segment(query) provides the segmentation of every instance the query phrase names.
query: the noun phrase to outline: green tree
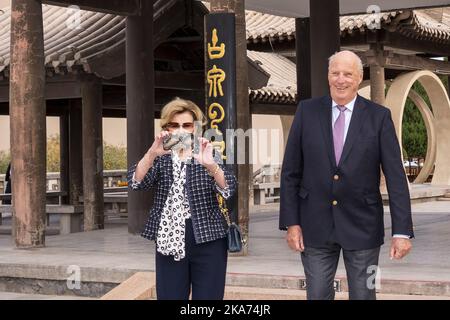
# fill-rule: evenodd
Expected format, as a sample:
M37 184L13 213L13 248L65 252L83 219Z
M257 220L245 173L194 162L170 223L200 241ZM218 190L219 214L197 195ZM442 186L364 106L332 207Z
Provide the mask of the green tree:
M60 170L60 137L58 133L47 138L47 172L59 172Z
M404 149L409 158L425 158L427 149L427 138L426 127L420 112L413 102L408 98L405 105L402 127L402 141ZM431 109L429 98L424 89L417 81L412 88L421 96Z
M103 154L104 170L114 170L127 169L127 150L125 146L121 145L117 146L105 143L104 141L103 145L104 155Z
M104 159L104 170L116 170L127 169L127 151L126 147L122 145L117 146L105 143L103 143ZM47 172L60 172L60 136L57 134L47 138ZM9 149L5 151L0 151L0 174L4 174L6 171L11 158Z
M103 158L104 170L116 170L127 169L127 150L125 146L121 145L117 146L105 143L104 141L103 146ZM60 139L59 135L54 135L49 137L47 141L47 172L60 172Z
M7 151L0 151L0 174L5 174L8 166L11 159L9 150L5 150Z

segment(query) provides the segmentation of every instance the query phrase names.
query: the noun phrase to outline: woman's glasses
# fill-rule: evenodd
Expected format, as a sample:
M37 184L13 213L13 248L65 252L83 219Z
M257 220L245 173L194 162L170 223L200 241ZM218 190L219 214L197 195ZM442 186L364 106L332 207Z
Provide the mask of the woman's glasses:
M184 129L188 130L194 128L194 123L192 122L186 122L181 124L179 123L174 122L170 122L165 125L166 129L177 129L181 127Z

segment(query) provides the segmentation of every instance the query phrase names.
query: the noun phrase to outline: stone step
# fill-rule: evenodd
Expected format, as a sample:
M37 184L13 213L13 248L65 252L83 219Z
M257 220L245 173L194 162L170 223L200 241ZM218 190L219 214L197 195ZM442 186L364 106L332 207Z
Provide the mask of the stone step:
M79 295L109 299L119 299L125 291L128 295L123 299L137 299L156 298L156 293L154 287L154 273L143 270L110 269L91 267L82 267L81 272L83 276L83 285L82 290L73 291L68 289L65 283L67 279L67 265L61 266L0 263L0 291L6 291L24 293L30 293L25 288L40 288L40 291L32 292L38 294L52 294ZM272 290L280 289L293 291L281 291L288 295L292 293L304 293L304 278L296 276L257 274L237 273L227 273L227 288L237 287L254 288L266 288ZM380 294L414 296L418 295L429 296L450 297L450 282L446 281L427 280L417 281L419 280L382 279ZM349 289L345 278L335 278L335 284L338 292L345 292ZM140 271L150 274L146 275L135 274ZM129 280L135 275L135 280ZM42 288L42 283L46 284ZM140 287L141 283L145 286Z
M155 276L155 272L138 272L103 296L100 300L151 300L156 299ZM306 300L306 291L299 289L273 288L237 286L226 285L224 299L227 300ZM380 300L450 300L450 296L417 295L397 294L392 294L378 293L376 297ZM348 292L336 292L335 300L348 300Z
M230 286L225 289L225 300L306 300L306 290L284 289L257 288L255 287L238 287ZM436 296L414 295L384 294L377 293L377 300L450 300L450 297ZM335 297L336 300L348 300L348 292L336 292Z
M155 286L156 280L154 272L137 272L132 276L100 298L103 300L147 300L156 298L156 291Z
M25 293L7 292L0 292L0 300L99 300L95 298L77 296L69 295L55 295L33 294Z
M306 290L281 289L275 289L248 287L244 287L228 286L225 291L224 300L306 300ZM0 292L0 300L96 300L96 298L84 297L69 295L52 295L36 294L9 292ZM377 293L377 300L450 300L450 297L415 295L405 295L383 294ZM157 297L153 291L150 296L142 296L137 299L132 299L132 294L122 291L123 295L118 297L118 291L114 292L115 297L111 294L107 297L102 297L102 300L153 300ZM347 300L349 295L345 292L337 292L335 298L337 300ZM137 276L133 280L149 280L147 277ZM133 286L129 287L136 293ZM140 286L138 281L135 285ZM131 286L131 281L127 283Z
M436 199L438 200L436 201L450 201L450 197L440 197Z
M47 236L58 235L60 234L59 227L57 226L47 226L46 229L46 234ZM11 225L0 225L0 235L10 235L12 234L12 230Z
M450 192L448 192L444 194L445 199L446 198L450 198Z
M255 287L249 287L227 286L225 290L225 295L224 299L229 300L306 300L306 290L286 289L261 288ZM450 297L446 296L420 295L396 294L377 293L377 299L380 300L450 300ZM348 292L335 292L335 300L348 300Z

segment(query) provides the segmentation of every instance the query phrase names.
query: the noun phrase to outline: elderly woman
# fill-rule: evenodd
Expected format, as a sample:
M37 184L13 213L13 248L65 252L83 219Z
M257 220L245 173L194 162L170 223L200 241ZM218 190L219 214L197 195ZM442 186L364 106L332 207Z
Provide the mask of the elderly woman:
M154 203L142 236L156 242L156 286L158 299L188 299L192 288L192 299L203 299L216 300L223 299L227 260L227 244L226 240L227 226L219 206L217 196L219 195L226 199L234 194L236 187L236 180L233 174L215 160L211 143L203 138L199 138L198 152L193 153L190 143L180 144L170 150L164 150L163 145L164 139L170 134L194 133L195 127L194 122L206 123L204 115L198 106L190 101L176 98L163 107L161 114L161 127L163 131L157 135L153 144L140 161L129 169L128 176L129 184L133 190L144 190L155 189Z

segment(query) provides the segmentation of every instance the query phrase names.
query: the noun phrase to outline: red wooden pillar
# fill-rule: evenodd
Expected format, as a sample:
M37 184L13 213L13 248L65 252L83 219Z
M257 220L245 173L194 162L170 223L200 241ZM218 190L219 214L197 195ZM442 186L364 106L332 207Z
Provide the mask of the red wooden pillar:
M84 216L84 231L96 230L104 228L104 205L103 182L103 156L102 121L102 86L100 80L92 75L87 75L82 77L81 84L82 106L82 137L83 159L83 184Z
M127 119L127 159L128 167L138 162L143 156L153 142L154 138L154 72L153 35L153 1L143 1L140 14L135 16L128 16L126 23L126 83L127 105L126 109ZM143 230L153 199L151 192L144 192L128 191L128 228L129 232L134 234L139 233Z
M17 248L28 248L45 246L45 213L46 191L46 127L45 86L44 50L42 8L40 0L11 0L11 22L10 103L12 174L12 201L14 209L13 232Z

